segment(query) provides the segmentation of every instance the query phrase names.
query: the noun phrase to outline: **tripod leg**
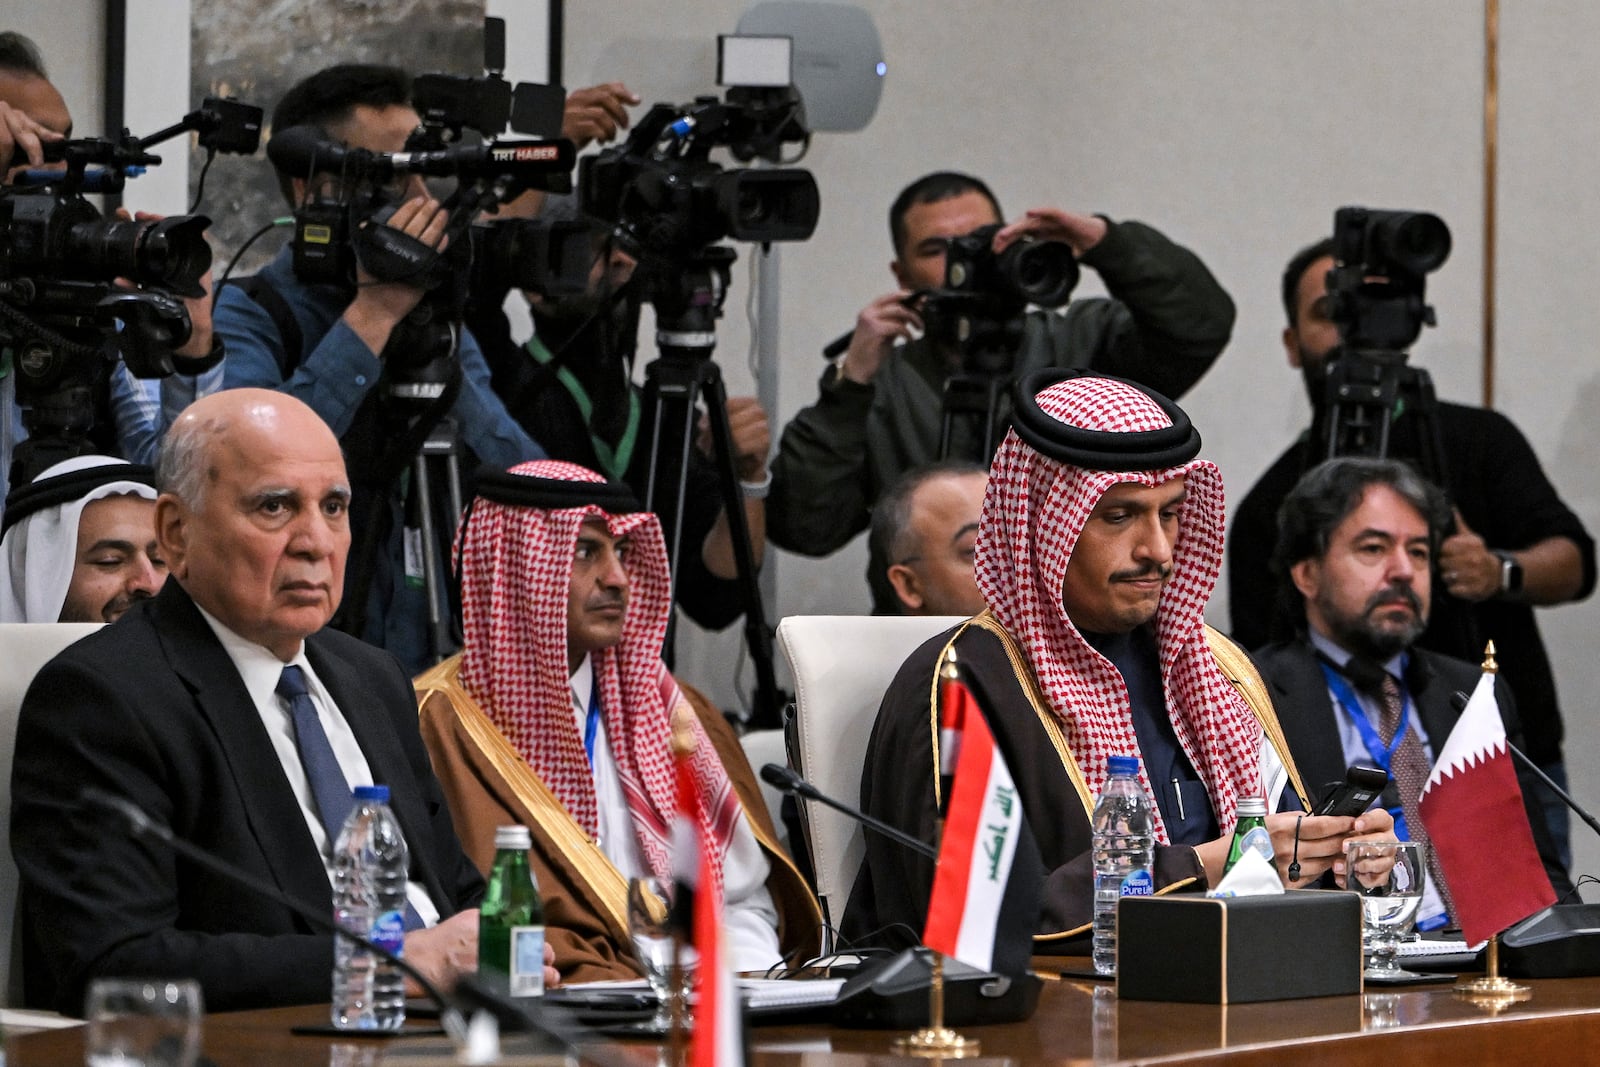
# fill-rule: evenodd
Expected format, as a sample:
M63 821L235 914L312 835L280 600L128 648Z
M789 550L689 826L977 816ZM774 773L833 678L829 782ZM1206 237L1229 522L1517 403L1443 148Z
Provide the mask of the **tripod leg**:
M738 484L727 412L725 388L716 365L708 362L704 366L701 383L707 404L724 511L727 517L732 540L744 613L746 641L757 673L754 707L748 725L752 730L780 727L783 699L776 682L771 631L765 617L742 492Z

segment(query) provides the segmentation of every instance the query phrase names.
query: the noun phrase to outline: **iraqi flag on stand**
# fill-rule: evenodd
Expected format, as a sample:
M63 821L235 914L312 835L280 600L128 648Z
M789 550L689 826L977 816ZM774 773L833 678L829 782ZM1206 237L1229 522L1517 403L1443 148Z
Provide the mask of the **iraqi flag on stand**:
M1556 896L1545 873L1532 836L1494 691L1494 674L1486 670L1438 756L1421 796L1418 810L1448 886L1465 940L1472 945L1491 937L1524 918L1555 903Z
M722 924L722 900L717 878L711 868L715 854L700 833L699 798L689 752L678 751L676 757L679 812L672 833L675 890L674 911L688 927L690 939L698 955L695 983L697 1002L689 1045L688 1067L742 1067L746 1064L744 1023L741 998Z
M1003 756L995 743L975 692L960 678L952 651L943 669L940 685L940 775L952 778L923 940L927 947L979 969L1007 975L1023 974L1031 957L1043 883L1043 865L1023 811L1019 794Z

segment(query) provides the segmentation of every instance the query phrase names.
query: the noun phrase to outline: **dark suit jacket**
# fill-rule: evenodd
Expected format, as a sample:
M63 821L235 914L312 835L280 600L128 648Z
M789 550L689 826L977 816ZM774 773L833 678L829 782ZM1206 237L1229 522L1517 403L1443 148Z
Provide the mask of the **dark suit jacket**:
M1267 646L1252 655L1268 685L1291 752L1307 787L1314 796L1320 796L1325 784L1342 780L1347 767L1326 679L1313 648L1305 640ZM1450 699L1458 691L1470 694L1477 684L1480 669L1459 659L1413 648L1405 682L1435 758L1461 714ZM1541 787L1519 762L1516 769L1536 846L1556 893L1563 896L1572 889L1537 802ZM1521 747L1521 734L1512 694L1502 678L1496 678L1496 696L1509 740Z
M99 975L188 976L200 979L208 1011L328 1000L333 942L282 906L207 872L79 803L80 790L91 785L132 801L178 835L331 917L330 884L289 782L238 672L193 602L175 580L112 625L69 648L39 671L21 705L13 780L12 843L19 872L27 1004L79 1015L87 982ZM307 658L349 722L378 783L389 784L393 808L410 847L413 879L424 885L443 917L478 902L482 880L462 851L418 733L417 707L410 682L390 655L330 629L307 638Z

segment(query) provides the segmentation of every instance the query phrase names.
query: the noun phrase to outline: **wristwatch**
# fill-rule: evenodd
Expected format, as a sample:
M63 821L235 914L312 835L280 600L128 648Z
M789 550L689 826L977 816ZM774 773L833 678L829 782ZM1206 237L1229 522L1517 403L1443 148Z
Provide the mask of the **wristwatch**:
M1500 593L1504 595L1518 594L1522 589L1524 578L1524 571L1522 566L1511 552L1504 550L1492 550L1501 562Z

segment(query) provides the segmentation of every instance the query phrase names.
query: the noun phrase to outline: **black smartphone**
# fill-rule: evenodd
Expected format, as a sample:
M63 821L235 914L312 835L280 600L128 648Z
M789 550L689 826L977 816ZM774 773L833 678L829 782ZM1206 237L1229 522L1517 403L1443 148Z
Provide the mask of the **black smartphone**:
M1343 782L1330 784L1313 811L1313 815L1358 816L1368 809L1373 799L1381 793L1389 781L1388 773L1378 767L1358 764L1349 768Z

